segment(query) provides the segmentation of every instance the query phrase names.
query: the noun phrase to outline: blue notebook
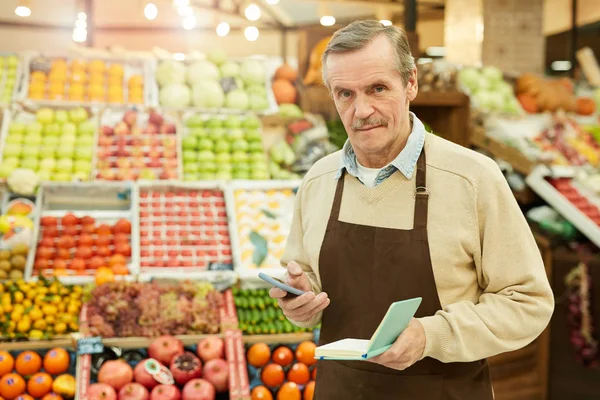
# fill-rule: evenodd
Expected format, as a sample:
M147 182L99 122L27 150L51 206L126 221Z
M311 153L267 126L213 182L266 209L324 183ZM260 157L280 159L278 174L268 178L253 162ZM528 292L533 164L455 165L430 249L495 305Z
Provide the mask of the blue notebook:
M315 358L322 360L362 360L369 359L383 353L388 350L408 325L410 321L414 316L423 298L419 297L396 302L390 305L388 310L377 329L374 333L370 340L347 338L315 348Z

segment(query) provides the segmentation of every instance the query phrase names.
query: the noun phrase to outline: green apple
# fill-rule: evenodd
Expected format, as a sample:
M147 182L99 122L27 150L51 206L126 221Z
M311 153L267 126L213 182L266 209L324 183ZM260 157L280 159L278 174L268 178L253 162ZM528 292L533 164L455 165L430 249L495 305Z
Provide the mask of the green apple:
M197 158L196 153L195 151L184 151L182 155L183 161L186 162L195 162Z
M55 150L56 146L48 145L42 145L39 150L39 157L42 158L53 158L55 155Z
M16 144L8 143L4 146L4 157L19 157L21 154L22 148L20 144Z
M200 151L197 155L197 161L201 163L210 162L214 162L215 160L215 155L212 151L206 150L202 150L204 151Z
M225 139L227 136L227 132L225 129L221 128L216 128L209 131L208 138L214 141Z
M55 169L58 172L66 172L70 173L73 169L73 161L69 158L61 158L57 161Z
M202 116L200 115L194 115L192 116L186 120L186 126L192 128L199 128L203 126L204 124L204 120Z
M39 165L39 169L42 170L53 171L56 165L56 161L52 158L44 158L40 161Z
M69 115L70 121L76 124L83 122L88 119L88 115L87 111L83 108L82 107L78 107L73 109L69 111Z
M208 132L206 129L202 128L195 128L190 130L189 134L198 138L207 138L208 136Z
M52 172L48 170L38 170L36 173L40 181L50 181L52 176Z
M94 137L92 136L81 136L77 137L76 142L77 147L93 147L95 142Z
M260 121L257 117L254 116L250 116L242 122L242 126L247 129L259 129L261 124Z
M246 171L234 171L232 174L233 179L238 179L245 180L250 179L250 174Z
M12 55L10 56L8 56L6 60L8 68L15 69L18 67L19 60L18 56Z
M9 165L2 163L0 166L0 178L4 178L4 179L8 178L17 167L15 166Z
M208 139L202 139L198 141L197 148L200 151L208 150L212 150L214 145L213 146L213 141L212 141Z
M69 116L67 111L65 110L56 110L54 117L54 122L62 125L63 124L67 123L69 120Z
M215 174L213 173L205 172L203 173L199 173L198 175L198 179L201 180L214 180L215 178Z
M225 120L223 124L224 128L240 128L242 125L242 121L241 121L239 116L233 115L229 115Z
M8 144L21 144L23 140L23 136L22 136L19 134L10 134L6 139L5 143Z
M182 148L184 151L187 150L192 150L196 148L198 140L196 136L190 135L188 135L182 139Z
M35 171L38 169L39 163L38 159L29 157L30 158L24 158L21 162L21 168L28 169Z
M269 178L268 173L268 171L264 170L253 170L251 173L251 179L258 180L266 180Z
M230 143L226 140L221 139L214 143L214 149L213 149L215 153L229 153L230 151Z
M47 125L46 124L44 131L44 136L47 137L56 137L60 136L62 132L61 127L61 125L57 123L52 123Z
M91 121L85 121L81 123L80 123L78 127L78 134L84 136L94 136L96 129L96 128L95 124Z
M73 158L74 152L74 145L65 143L56 149L56 156L59 158L64 159L69 158L69 159Z
M77 141L77 137L75 133L66 133L60 136L60 147L67 145L71 147L75 147L75 142Z
M91 147L87 148L76 148L74 156L76 160L82 160L91 163L94 153L94 149Z
M89 161L85 160L77 160L74 165L74 170L77 172L81 172L85 173L89 175L91 173L92 167L91 163Z
M42 134L43 126L40 122L35 122L28 124L26 127L26 134L29 135L40 135Z
M199 165L199 171L202 172L209 172L213 173L217 171L217 164L212 161L207 161L209 162L201 162Z
M216 179L219 180L231 180L232 178L232 173L228 171L218 171L215 176Z
M263 147L262 142L258 142L254 141L255 142L249 142L248 149L249 152L252 153L258 153L262 154L264 152L264 148Z
M237 141L238 140L243 140L244 138L244 131L240 129L232 129L227 132L227 139L233 142Z
M156 174L153 169L148 168L146 168L140 171L140 179L147 180L155 180L156 178Z
M52 146L57 147L60 143L60 138L57 136L44 136L42 140L43 145Z
M2 71L5 64L5 61L7 57L0 57L0 74L1 72Z
M196 181L200 180L199 175L196 173L185 173L184 176L184 180L187 181Z
M267 164L266 163L266 159L264 153L253 153L249 156L249 160L254 163L258 163L258 162Z
M244 152L248 151L248 146L249 148L248 142L242 139L238 139L232 143L232 150L235 152Z
M221 119L213 117L214 118L209 118L204 125L205 127L210 128L222 128L223 124L223 122Z
M26 127L24 123L20 122L12 122L9 127L9 133L11 134L15 134L22 135L26 132Z
M195 173L199 171L198 163L186 163L185 165L184 163L183 169L184 173Z
M248 161L249 157L248 154L242 151L236 151L232 153L231 157L231 161L236 164L240 163L244 163Z
M245 172L249 173L251 170L250 165L247 163L237 163L233 165L233 173L235 174L239 172Z
M59 171L54 173L53 173L51 177L52 181L63 182L68 182L72 180L72 177L70 171Z
M230 164L217 164L217 171L221 171L225 172L232 173L233 169L233 166Z
M251 142L254 141L261 141L262 139L262 135L260 130L256 129L249 129L245 131L245 135L244 135L246 140Z
M74 138L77 134L77 128L75 124L76 123L68 122L64 124L63 124L61 128L61 132L62 136L74 136Z
M229 164L231 161L231 157L229 153L217 153L215 156L215 162L218 164Z
M74 178L80 181L89 181L90 179L90 174L88 171L87 173L83 171L78 171L74 174Z
M52 109L45 107L39 109L36 113L36 118L38 122L45 125L48 124L52 123L54 120L54 112Z
M21 158L37 158L39 155L39 147L37 146L24 146L22 149Z
M9 158L4 158L4 160L2 162L3 165L10 165L16 168L19 165L20 161L18 158L14 157L7 157Z
M34 146L38 147L42 144L43 140L42 136L38 134L34 134L32 135L26 136L23 141L23 146L29 147Z

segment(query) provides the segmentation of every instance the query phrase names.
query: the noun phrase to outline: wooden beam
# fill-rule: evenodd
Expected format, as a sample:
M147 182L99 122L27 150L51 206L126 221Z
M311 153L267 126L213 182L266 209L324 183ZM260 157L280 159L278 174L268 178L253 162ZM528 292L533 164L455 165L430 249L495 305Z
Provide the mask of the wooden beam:
M87 37L86 44L89 48L94 46L95 33L94 30L95 26L94 11L94 6L93 4L94 0L84 0L84 11L87 17L86 23L87 21Z

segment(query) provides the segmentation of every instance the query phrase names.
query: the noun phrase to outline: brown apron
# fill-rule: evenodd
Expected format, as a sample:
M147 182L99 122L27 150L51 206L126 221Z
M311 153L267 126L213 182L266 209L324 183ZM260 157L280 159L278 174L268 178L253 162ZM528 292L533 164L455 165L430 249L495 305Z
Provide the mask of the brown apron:
M319 263L323 291L327 292L331 302L323 315L319 345L346 338L370 339L392 302L422 296L422 302L415 317L433 316L441 307L432 268L427 233L427 209L429 193L426 188L425 153L423 149L417 163L414 221L413 230L404 230L360 225L339 221L339 215L344 185L344 174L338 181L331 212L321 250ZM319 361L315 391L315 400L378 399L435 400L439 399L490 400L494 398L488 366L485 360L466 363L443 363L427 356L402 372L366 361Z

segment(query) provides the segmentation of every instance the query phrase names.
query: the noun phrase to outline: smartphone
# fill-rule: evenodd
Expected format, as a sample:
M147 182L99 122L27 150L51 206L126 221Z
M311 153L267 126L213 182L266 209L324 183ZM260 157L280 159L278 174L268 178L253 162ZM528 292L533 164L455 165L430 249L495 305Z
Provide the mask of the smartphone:
M286 284L279 279L268 275L261 272L259 272L259 278L285 291L292 296L299 296L304 294L304 292L298 289L292 287Z

